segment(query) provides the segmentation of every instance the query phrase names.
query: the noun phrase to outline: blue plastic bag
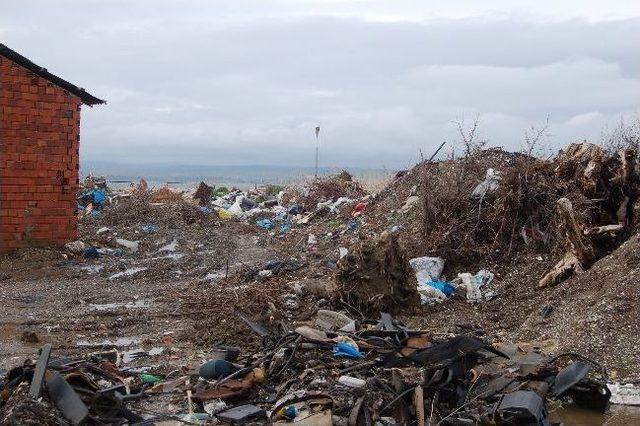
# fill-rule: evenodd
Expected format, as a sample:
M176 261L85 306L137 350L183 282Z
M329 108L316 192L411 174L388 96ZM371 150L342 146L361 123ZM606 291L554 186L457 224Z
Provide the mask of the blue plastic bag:
M89 247L84 251L83 256L88 259L93 259L98 258L100 257L100 253L96 247Z
M256 225L266 230L271 230L274 226L272 221L268 219L263 219L256 221Z
M91 194L93 198L93 202L98 205L101 206L106 200L106 196L102 190L96 189L97 190L93 190Z
M438 281L431 281L427 283L427 284L439 290L443 293L448 297L452 295L455 291L455 287L449 283L448 282Z
M287 221L280 226L280 233L286 234L287 233L291 231L292 227L292 223L289 221Z
M337 357L346 357L354 359L358 359L364 356L364 353L359 351L356 347L346 342L339 342L334 346L333 351L333 355Z

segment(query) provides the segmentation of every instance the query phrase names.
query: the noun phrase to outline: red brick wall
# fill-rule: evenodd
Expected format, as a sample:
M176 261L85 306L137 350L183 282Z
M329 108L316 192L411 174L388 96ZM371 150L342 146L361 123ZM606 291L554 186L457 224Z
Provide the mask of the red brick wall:
M40 245L59 246L77 237L77 218L75 214L75 196L78 184L80 99L1 56L0 57L0 253L27 246Z

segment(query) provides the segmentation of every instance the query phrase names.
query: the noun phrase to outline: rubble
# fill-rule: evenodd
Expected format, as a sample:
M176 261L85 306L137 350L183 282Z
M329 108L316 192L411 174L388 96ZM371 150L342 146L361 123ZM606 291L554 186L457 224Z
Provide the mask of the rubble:
M412 330L386 313L381 313L379 320L366 319L352 332L330 332L324 340L310 339L299 333L268 334L260 351L245 354L225 349L220 353L236 362L219 359L209 361L196 370L182 370L183 376L176 378L164 374L136 373L136 369L126 369L115 363L121 356L114 351L92 353L80 358L60 358L51 353L51 345L44 346L37 364L30 362L9 371L3 381L1 415L16 415L6 410L26 397L19 390L26 384L38 395L43 376L50 415L63 417L72 424L81 424L90 418L92 422L149 422L164 416L233 423L271 419L280 422L318 421L324 424L360 423L372 424L385 418L393 418L396 423L405 424L417 417L444 424L489 423L508 425L526 421L549 424L546 402L570 398L584 408L606 411L611 393L606 385L607 373L597 364L574 354L561 354L552 358L538 357L538 363L525 369L520 358L512 356L474 336L437 337L423 330ZM144 408L145 401L157 398L168 393L182 400L182 411L155 413ZM364 350L359 356L339 356L329 342L340 344L347 342ZM256 331L264 327L257 325L252 326Z

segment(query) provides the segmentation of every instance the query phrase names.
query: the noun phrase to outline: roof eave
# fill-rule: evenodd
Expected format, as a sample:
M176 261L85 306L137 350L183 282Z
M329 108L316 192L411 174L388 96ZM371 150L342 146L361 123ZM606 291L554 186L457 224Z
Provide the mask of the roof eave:
M0 55L5 57L15 63L43 78L80 99L82 103L91 107L94 105L105 104L106 101L96 97L87 92L82 88L78 87L71 83L51 73L45 68L39 66L28 59L3 44L0 43Z

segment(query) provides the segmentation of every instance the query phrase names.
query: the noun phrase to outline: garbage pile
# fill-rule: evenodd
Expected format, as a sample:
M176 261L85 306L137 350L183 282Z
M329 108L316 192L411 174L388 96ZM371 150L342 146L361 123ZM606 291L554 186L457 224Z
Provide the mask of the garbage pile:
M246 190L222 186L216 187L202 182L193 190L179 191L165 186L158 188L150 188L145 180L141 179L139 184L117 190L107 187L105 178L97 178L90 175L86 178L78 194L78 211L84 216L98 217L106 205L116 205L125 200L140 204L163 205L188 204L197 206L201 213L224 220L234 220L252 224L258 228L269 231L273 235L286 235L296 227L307 225L316 219L339 215L343 210L354 216L347 225L352 230L359 226L357 219L365 210L369 196L347 172L343 171L339 174L311 180L303 185L286 187L275 185L267 185Z
M181 193L165 188L149 190L144 182L136 186L116 191L107 190L110 195L98 213L83 215L79 223L79 239L65 244L65 263L70 272L76 271L88 275L94 275L110 280L158 277L171 273L187 278L203 279L206 275L220 269L236 246L233 229L241 224L229 223L224 231L220 229L220 218L185 200ZM154 202L162 197L173 202Z
M404 310L405 314L420 301L424 305L440 303L455 295L465 299L471 304L493 299L497 293L490 287L495 275L489 271L483 269L474 274L466 272L457 274L457 278L449 281L442 275L446 261L439 257L424 256L407 260L405 250L398 244L398 234L385 231L377 237L361 240L347 249L339 260L335 277L336 287L335 302L365 314L382 310L394 313Z
M402 174L384 190L371 200L369 214L386 219L380 221L379 231L391 224L400 225L412 232L401 232L401 243L412 256L435 256L447 259L448 265L456 270L481 269L483 264L493 263L506 264L526 253L552 254L559 260L553 268L539 278L540 287L554 285L577 273L586 270L597 260L609 254L636 231L640 222L638 194L640 190L639 159L634 148L611 152L592 143L573 143L549 161L524 154L510 153L497 148L479 151L461 158L435 162L425 162Z
M341 198L348 199L359 199L365 197L367 194L359 183L346 171L344 170L339 173L319 179L313 180L301 186L289 186L283 194L283 201L286 203L294 203L298 204L305 210L312 210L320 203L326 202L329 200L336 200Z
M159 276L169 271L178 274L183 278L196 278L203 281L216 282L241 270L245 273L258 267L258 263L269 260L290 261L300 258L300 253L285 254L265 259L252 259L251 263L233 258L231 251L239 240L248 241L262 236L267 240L273 236L298 238L312 222L323 224L328 215L343 223L345 229L356 229L366 206L362 200L355 200L342 196L332 199L319 198L318 204L310 211L304 210L294 197L289 197L289 204L283 203L285 188L272 185L246 190L210 186L202 181L195 191L176 191L167 187L151 188L142 180L137 186L114 191L102 185L101 193L109 194L101 208L88 216L83 216L80 222L80 239L65 244L66 254L72 268L89 273L97 273L111 280ZM316 253L324 238L310 233L303 236L307 242L303 255ZM260 270L250 278L263 280L271 277L269 270ZM281 239L284 246L291 244L290 240ZM329 177L315 181L334 180ZM83 193L88 194L88 189L83 189ZM339 215L346 212L345 218Z
M142 178L137 185L132 184L128 187L115 190L107 185L107 179L104 177L99 177L89 174L83 181L78 189L77 198L77 210L80 216L90 216L95 217L99 216L104 207L116 203L121 199L125 199L134 196L140 199L149 199L157 196L162 199L162 195L168 191L172 200L175 201L181 198L181 194L163 187L157 190L149 190L146 180Z
M576 354L560 354L550 358L528 345L492 345L473 335L436 335L423 330L412 330L385 312L380 313L378 319L354 320L340 312L321 310L313 321L287 332L276 333L238 311L238 319L264 341L261 350L244 354L240 348L218 345L211 348L206 361L197 368L181 367L168 373L156 372L153 367L128 367L118 351L92 353L80 358L55 357L49 344L44 346L37 361L28 361L1 376L0 419L4 425L43 421L49 422L130 424L169 420L198 424L213 422L228 424L374 425L427 424L453 425L476 424L516 425L523 424L549 425L547 405L550 401L571 401L581 407L602 412L608 408L611 393L607 385L607 372L595 362ZM146 409L149 401L170 396L175 412Z
M95 216L99 214L102 209L109 200L108 198L111 192L107 186L106 179L103 177L96 177L90 174L84 180L77 194L77 210L82 214Z
M348 173L343 171L339 174L313 180L300 187L295 186L285 187L270 185L245 191L223 187L216 189L201 182L194 196L194 200L204 209L211 209L222 219L237 219L253 223L258 227L276 234L288 234L296 225L307 225L311 221L332 214L337 216L344 208L351 213L352 208L356 217L364 211L368 197L364 190L352 178Z

